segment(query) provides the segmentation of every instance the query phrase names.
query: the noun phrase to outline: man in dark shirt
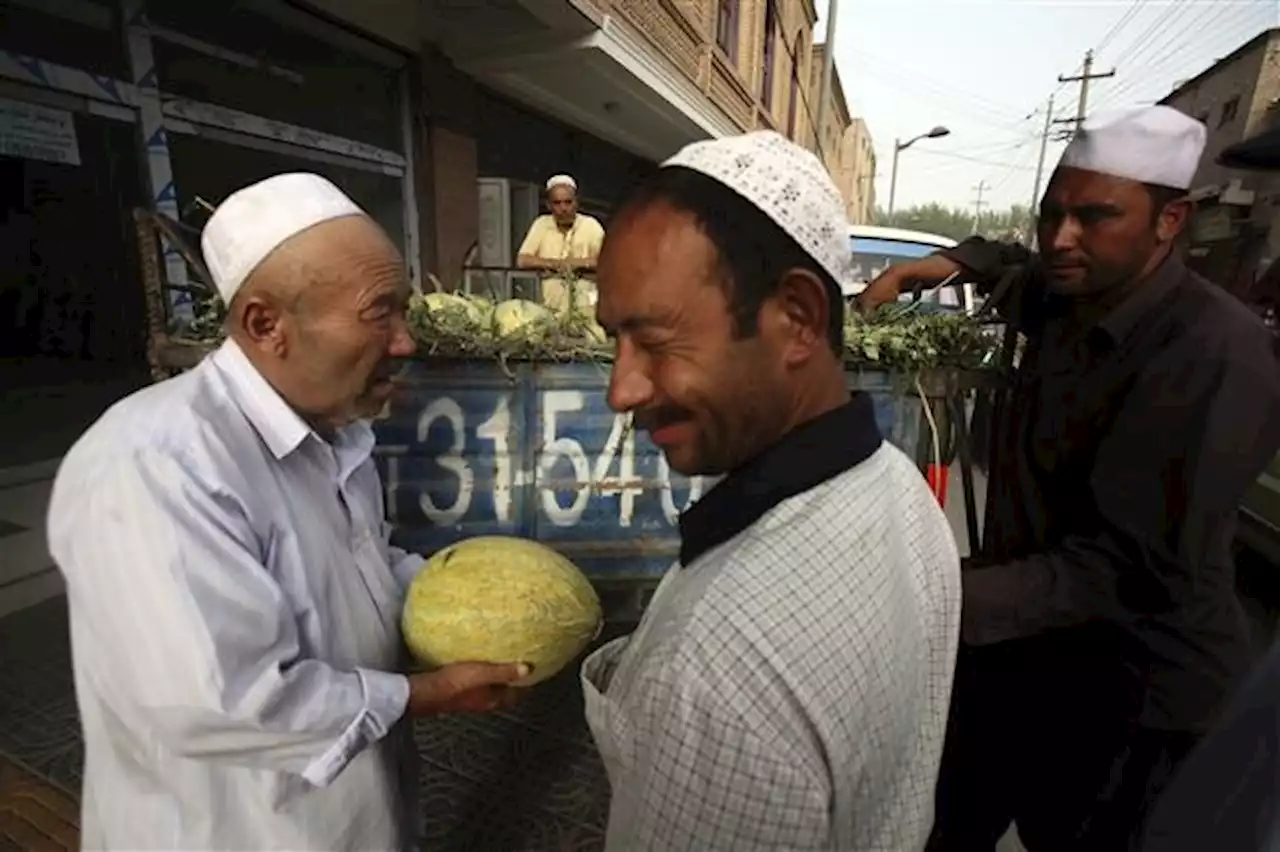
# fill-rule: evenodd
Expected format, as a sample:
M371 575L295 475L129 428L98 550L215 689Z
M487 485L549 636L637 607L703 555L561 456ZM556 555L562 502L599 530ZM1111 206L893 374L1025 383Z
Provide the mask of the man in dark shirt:
M891 300L907 280L939 281L961 268L989 286L1020 268L1017 284L995 297L999 311L1026 337L1027 347L995 425L983 547L965 570L962 644L930 850L990 851L1013 820L1028 850L1127 850L1148 806L1204 730L1250 658L1246 624L1235 593L1230 547L1238 501L1280 444L1280 384L1266 329L1243 305L1185 268L1173 250L1191 209L1185 197L1204 146L1204 126L1164 106L1090 119L1066 150L1041 202L1038 257L1020 246L971 240L939 254L892 268L863 292L863 308Z
M1269 852L1280 847L1280 643L1273 647L1231 703L1218 724L1180 768L1150 815L1141 852L1198 852L1202 850L1229 850L1233 852ZM1280 127L1225 149L1218 159L1220 164L1234 168L1280 171Z

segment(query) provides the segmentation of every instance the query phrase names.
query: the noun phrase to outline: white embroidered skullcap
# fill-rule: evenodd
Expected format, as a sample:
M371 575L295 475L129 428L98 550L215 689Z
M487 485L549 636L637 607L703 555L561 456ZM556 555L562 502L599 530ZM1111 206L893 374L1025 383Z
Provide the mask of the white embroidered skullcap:
M203 229L201 243L205 263L224 302L228 303L253 271L274 250L289 238L324 221L355 215L364 215L363 211L327 179L312 173L285 173L268 178L237 191L226 198L215 210Z
M787 234L842 287L852 282L852 255L848 234L849 225L842 198L827 170L814 154L773 131L762 130L689 144L663 163L662 167L679 166L699 172L725 185L762 211Z
M1202 123L1171 107L1158 105L1134 109L1099 113L1089 117L1063 152L1059 165L1137 181L1180 189L1190 189L1206 143L1207 130Z
M567 174L557 174L548 179L545 190L549 191L557 186L566 186L575 191L577 190L577 184L574 178Z

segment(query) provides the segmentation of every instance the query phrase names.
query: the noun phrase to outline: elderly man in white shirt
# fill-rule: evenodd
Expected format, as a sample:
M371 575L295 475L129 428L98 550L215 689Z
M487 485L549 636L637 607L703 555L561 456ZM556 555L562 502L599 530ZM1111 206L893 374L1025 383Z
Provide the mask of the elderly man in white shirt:
M929 835L960 627L960 563L948 523L912 460L882 440L870 397L848 391L843 366L843 284L852 274L843 204L826 170L812 154L770 131L692 144L674 156L616 212L599 264L599 322L617 340L608 399L614 409L631 411L677 472L724 477L680 518L681 557L664 578L636 632L593 653L582 669L587 716L613 789L606 848L620 852L919 852Z
M204 256L228 309L229 340L191 372L134 394L111 408L70 450L56 478L48 519L50 550L67 581L77 693L86 748L81 828L85 849L392 850L413 846L415 795L408 717L461 710L487 710L505 702L524 665L462 664L429 673L401 674L399 618L404 588L423 560L390 546L379 478L370 456L375 438L366 420L390 399L394 359L414 351L403 316L408 290L402 259L383 231L333 185L314 174L278 175L233 194L214 212L202 237Z

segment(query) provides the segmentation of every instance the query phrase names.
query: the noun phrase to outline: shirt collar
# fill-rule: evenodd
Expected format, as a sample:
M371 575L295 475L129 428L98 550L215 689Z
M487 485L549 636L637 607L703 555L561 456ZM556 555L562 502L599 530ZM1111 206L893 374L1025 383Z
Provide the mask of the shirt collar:
M280 461L297 450L312 435L323 444L323 439L293 410L253 365L235 342L228 338L211 357L212 366L222 377L232 400L250 422L274 456ZM365 421L357 421L337 430L333 443L344 477L371 454L375 440L371 427Z
M730 473L679 518L681 538L680 563L687 567L704 554L747 529L771 509L785 500L809 490L865 461L879 448L882 442L871 397L861 392L855 392L848 403L798 426L768 449Z
M1121 301L1097 322L1097 328L1105 334L1112 344L1117 344L1124 340L1177 283L1182 280L1186 273L1185 267L1177 257L1171 253L1146 279L1142 281Z

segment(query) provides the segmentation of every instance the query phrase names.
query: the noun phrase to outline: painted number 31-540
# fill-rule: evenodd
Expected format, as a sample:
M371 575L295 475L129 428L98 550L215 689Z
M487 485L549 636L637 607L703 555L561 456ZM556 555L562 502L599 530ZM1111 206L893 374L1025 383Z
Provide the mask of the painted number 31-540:
M536 471L520 470L521 452L515 445L510 395L500 395L490 415L471 432L481 445L478 453L467 453L469 427L467 413L454 397L437 396L422 410L417 423L417 441L423 444L432 432L446 426L450 445L433 457L436 464L458 482L450 503L439 499L423 488L418 495L419 508L434 525L457 525L472 507L476 487L475 456L493 459L493 510L500 525L513 522L515 489L536 485L540 508L547 519L556 526L569 527L579 524L595 495L617 496L619 527L630 527L635 520L637 499L656 489L666 521L674 524L680 512L700 496L704 487L700 476L685 481L686 498L678 501L673 493L671 472L664 455L657 452L657 479L649 479L636 475L636 440L623 415L615 415L602 451L593 460L575 434L572 421L586 408L586 394L576 390L554 390L539 395L542 445L536 454ZM399 478L399 460L393 448L387 448L389 490Z

